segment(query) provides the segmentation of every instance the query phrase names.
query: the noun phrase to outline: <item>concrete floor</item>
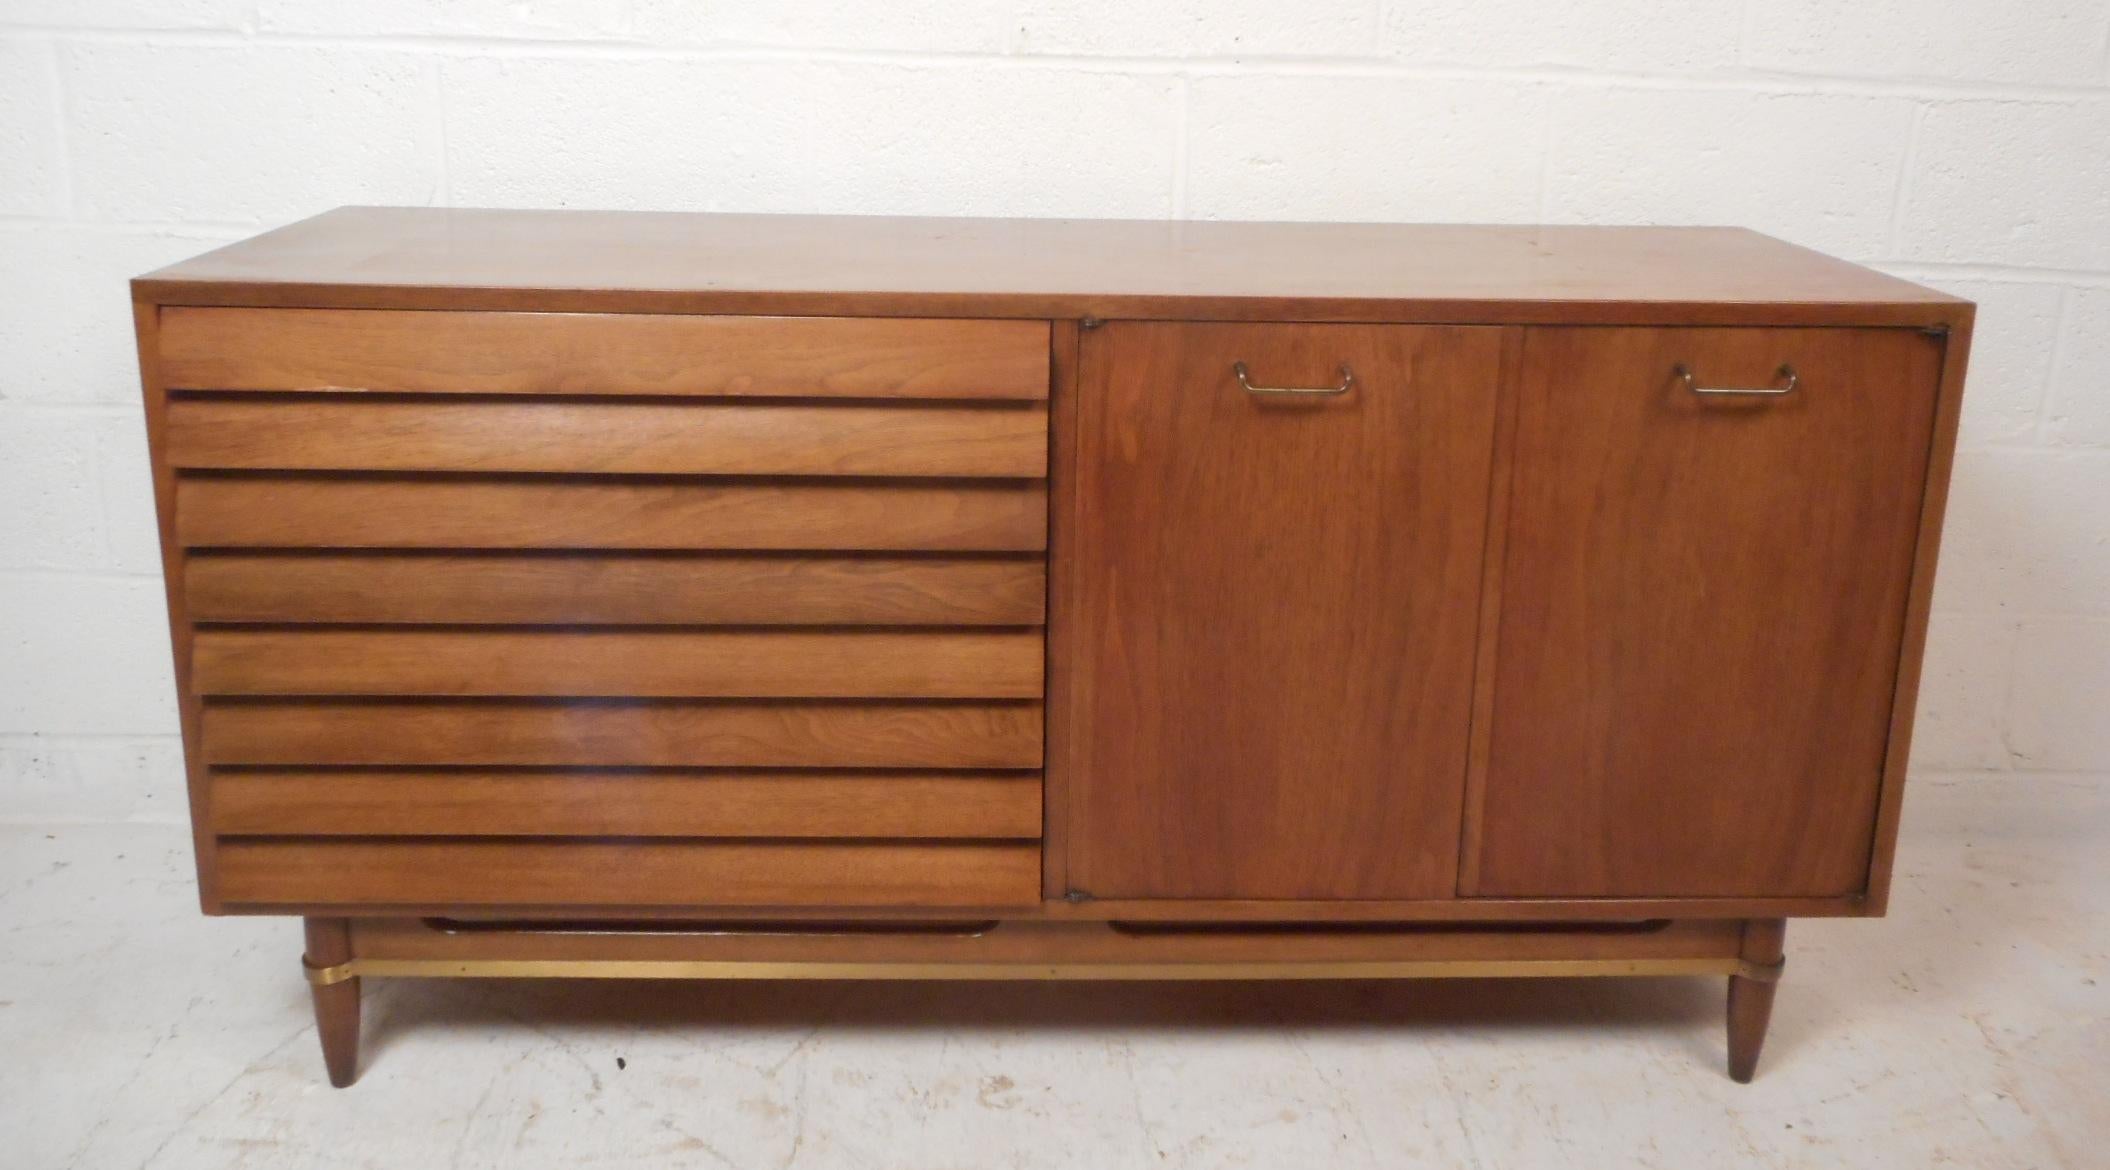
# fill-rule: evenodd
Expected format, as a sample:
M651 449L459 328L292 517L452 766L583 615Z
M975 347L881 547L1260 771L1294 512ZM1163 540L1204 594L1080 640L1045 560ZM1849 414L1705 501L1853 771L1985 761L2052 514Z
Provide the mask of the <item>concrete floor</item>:
M1917 778L1909 803L1892 918L1792 925L1789 968L1757 1083L1739 1088L1723 1075L1720 980L1227 985L688 985L369 981L364 1079L349 1091L326 1087L297 961L299 927L288 920L204 920L196 914L186 833L170 826L0 827L0 1166L13 1167L736 1167L1519 1167L2105 1167L2110 1149L2110 778Z

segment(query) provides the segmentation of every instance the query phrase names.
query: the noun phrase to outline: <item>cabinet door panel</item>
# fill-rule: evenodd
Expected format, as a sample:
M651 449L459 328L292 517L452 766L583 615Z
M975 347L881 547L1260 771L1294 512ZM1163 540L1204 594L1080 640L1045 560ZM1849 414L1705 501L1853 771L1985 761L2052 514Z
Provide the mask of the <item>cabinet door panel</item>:
M1939 379L1940 342L1910 330L1540 328L1526 336L1502 588L1489 759L1482 792L1476 867L1468 856L1467 893L1524 896L1838 896L1864 888ZM1784 362L1798 375L1791 393L1725 396L1697 392L1674 372L1685 363L1701 387L1782 388Z
M1441 898L1454 893L1501 330L1451 327L1114 323L1084 335L1069 563L1062 572L1072 596L1072 886L1098 897ZM1268 396L1242 389L1233 373L1242 361L1256 385L1335 386L1346 362L1355 384L1342 395Z

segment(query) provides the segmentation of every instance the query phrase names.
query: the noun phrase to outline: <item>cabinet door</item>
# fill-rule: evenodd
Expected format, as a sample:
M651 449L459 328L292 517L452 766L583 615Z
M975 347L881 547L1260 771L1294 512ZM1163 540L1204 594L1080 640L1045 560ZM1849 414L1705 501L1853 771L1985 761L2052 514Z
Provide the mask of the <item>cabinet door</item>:
M1114 323L1084 334L1068 561L1059 571L1070 590L1071 717L1072 887L1098 898L1179 897L1278 899L1450 897L1454 891L1501 330L1448 327ZM1338 387L1348 366L1354 381L1342 394L1269 394L1242 387L1235 364L1258 386Z
M1526 896L1841 896L1865 887L1939 378L1940 342L1909 329L1531 329L1523 360L1501 593L1490 751L1466 893ZM1785 389L1784 364L1796 373L1792 391L1774 394L1706 394L1705 388Z

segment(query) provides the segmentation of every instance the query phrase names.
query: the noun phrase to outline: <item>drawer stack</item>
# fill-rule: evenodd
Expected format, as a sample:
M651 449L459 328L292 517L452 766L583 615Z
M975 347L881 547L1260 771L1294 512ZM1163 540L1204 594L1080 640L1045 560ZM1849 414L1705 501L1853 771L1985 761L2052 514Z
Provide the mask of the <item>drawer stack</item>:
M169 392L161 456L174 475L173 507L218 899L228 906L456 907L981 906L1039 899L1049 329L1044 322L167 308L160 317L160 375Z

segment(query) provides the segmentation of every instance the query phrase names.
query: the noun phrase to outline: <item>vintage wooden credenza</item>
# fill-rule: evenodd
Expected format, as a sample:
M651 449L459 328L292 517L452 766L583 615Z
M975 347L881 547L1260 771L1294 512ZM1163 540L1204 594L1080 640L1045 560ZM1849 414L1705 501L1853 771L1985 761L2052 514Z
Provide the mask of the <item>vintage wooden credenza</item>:
M1731 1075L1752 1075L1791 917L1884 911L1972 305L1740 229L950 220L344 208L141 278L133 286L204 910L299 916L331 1080L354 1077L362 976L1253 978L1726 974Z

